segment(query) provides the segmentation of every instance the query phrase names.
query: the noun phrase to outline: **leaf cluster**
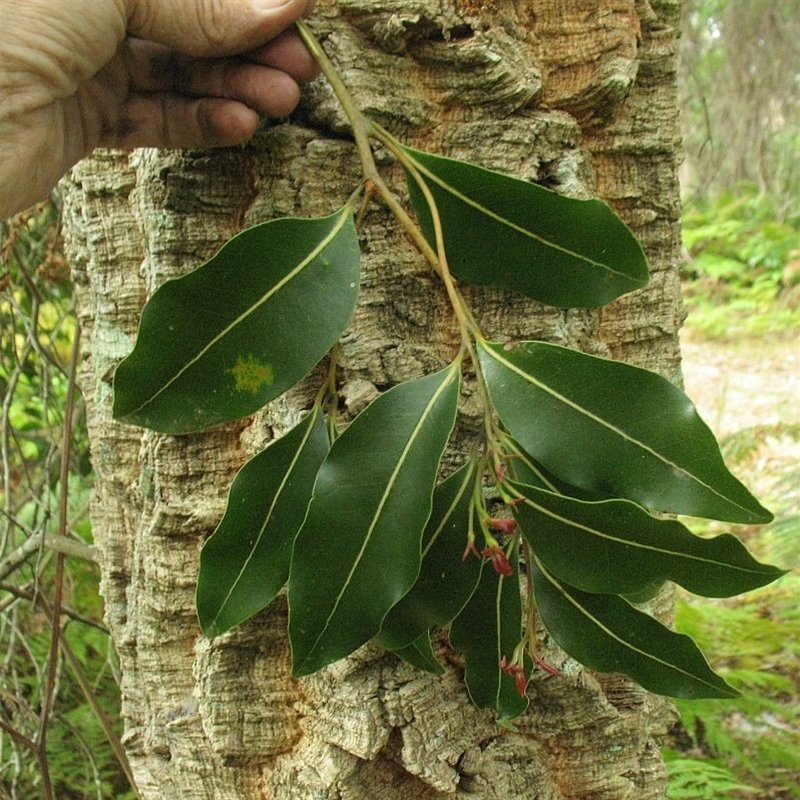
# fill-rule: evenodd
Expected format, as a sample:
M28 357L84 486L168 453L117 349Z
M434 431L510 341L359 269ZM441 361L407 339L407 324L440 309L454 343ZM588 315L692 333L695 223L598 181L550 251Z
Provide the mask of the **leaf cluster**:
M508 723L527 707L526 686L535 667L559 674L536 654L536 614L565 651L593 670L625 672L647 689L678 697L733 697L737 692L710 669L696 645L635 606L671 580L707 596L728 596L768 583L783 573L755 560L730 533L704 540L664 514L684 514L754 525L772 517L725 467L715 439L686 396L666 380L648 371L542 342L495 342L486 340L456 282L499 287L563 308L600 306L645 284L648 270L640 245L611 208L596 200L578 201L478 166L411 149L359 115L313 39L308 40L352 119L366 180L339 211L320 219L277 219L242 232L197 270L162 286L145 307L135 348L115 371L115 417L176 436L253 413L295 384L328 354L328 377L301 422L244 466L231 487L224 518L203 549L196 599L200 623L207 636L218 636L262 609L286 584L294 675L310 674L372 641L422 669L440 673L430 631L448 627L451 644L465 656L465 682L473 701ZM346 329L357 300L359 279L358 221L375 194L392 210L439 276L462 341L458 354L438 371L393 387L378 397L341 432L336 426L337 384L336 343ZM440 462L456 423L461 384L472 379L484 407L483 432L462 467L440 482ZM415 221L384 185L371 159L367 135L381 142L405 169Z

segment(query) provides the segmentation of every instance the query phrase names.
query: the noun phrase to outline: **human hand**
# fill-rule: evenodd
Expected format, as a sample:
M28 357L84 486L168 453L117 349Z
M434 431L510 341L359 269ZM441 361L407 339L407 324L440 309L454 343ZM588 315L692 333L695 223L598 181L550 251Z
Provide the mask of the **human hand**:
M277 117L291 113L299 99L299 83L313 79L318 70L312 58L290 27L295 20L312 12L315 0L0 0L0 219L41 200L67 170L96 147L132 147L199 148L235 145L254 135L261 115Z

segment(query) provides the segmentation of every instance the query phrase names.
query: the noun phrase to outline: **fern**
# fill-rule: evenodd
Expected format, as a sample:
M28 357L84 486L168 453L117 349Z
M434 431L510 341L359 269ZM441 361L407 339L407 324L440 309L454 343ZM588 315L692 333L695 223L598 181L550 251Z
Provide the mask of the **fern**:
M800 798L800 712L795 701L800 674L800 612L797 601L800 590L800 577L788 576L765 591L754 592L740 602L709 602L696 606L682 600L678 606L677 625L720 656L715 665L730 683L743 693L739 700L712 703L684 699L676 704L682 721L674 735L682 734L683 752L672 759L670 785L670 798L729 797L725 792L738 791L741 798L743 789L719 784L725 775L734 776L741 784L780 787L783 797ZM686 751L701 753L701 759L685 758ZM741 641L748 641L747 653L741 651Z
M740 800L744 796L754 796L759 792L759 788L742 782L728 769L708 761L682 758L668 751L665 755L670 779L668 794L669 800Z
M742 598L690 604L688 596L680 595L677 611L677 627L718 655L714 666L743 694L738 700L713 703L688 700L676 702L681 720L672 735L681 752L665 751L670 773L669 798L692 800L754 797L754 785L760 785L759 797L776 796L800 800L800 709L796 702L800 674L800 576L790 573L764 590L755 591ZM792 466L773 483L774 504L779 510L776 521L759 534L757 543L760 554L789 567L800 562L800 512L797 489L800 479L800 470ZM753 428L727 442L730 452L748 461L760 447L762 436L752 436ZM789 430L769 431L767 435L787 435L797 439L796 425ZM742 640L749 642L745 653L741 646Z

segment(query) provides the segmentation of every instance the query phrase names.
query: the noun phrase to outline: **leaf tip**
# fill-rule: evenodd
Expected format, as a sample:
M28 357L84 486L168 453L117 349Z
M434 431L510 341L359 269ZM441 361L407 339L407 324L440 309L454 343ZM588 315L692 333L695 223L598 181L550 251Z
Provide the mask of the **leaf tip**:
M496 721L499 726L512 733L518 733L519 729L515 723L517 716L513 716L497 715Z

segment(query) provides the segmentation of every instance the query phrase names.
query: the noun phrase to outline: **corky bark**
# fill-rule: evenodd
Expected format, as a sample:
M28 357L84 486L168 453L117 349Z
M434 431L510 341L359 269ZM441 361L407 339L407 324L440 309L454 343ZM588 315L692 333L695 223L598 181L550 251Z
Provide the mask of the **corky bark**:
M304 384L252 419L194 435L169 438L111 420L112 367L131 349L142 302L164 280L194 268L245 225L280 216L329 214L347 197L361 176L343 116L325 82L314 83L294 120L268 128L249 147L213 153L138 151L130 154L102 153L78 166L65 193L72 261L82 292L86 348L83 378L97 478L93 509L94 536L102 556L104 599L121 666L125 743L143 797L167 800L306 800L431 800L444 797L640 800L665 797L665 771L657 748L667 706L620 676L599 676L584 670L544 639L542 652L566 677L537 673L531 685L531 705L514 733L498 728L490 714L473 709L460 680L460 661L441 640L437 646L450 668L443 678L424 675L370 646L308 679L291 679L282 599L249 622L212 642L201 636L193 610L199 547L221 517L229 483L246 458L296 421L309 393ZM413 145L534 180L573 196L601 195L627 220L647 251L653 274L650 286L602 310L561 311L494 290L465 288L488 336L542 339L635 362L679 378L678 210L675 63L678 0L330 0L320 3L314 24L362 109ZM440 286L382 208L369 211L362 235L364 272L361 304L343 340L343 405L355 414L384 387L441 367L452 355L457 336ZM465 396L457 440L468 440L476 411ZM381 151L377 153L402 198L402 175Z

